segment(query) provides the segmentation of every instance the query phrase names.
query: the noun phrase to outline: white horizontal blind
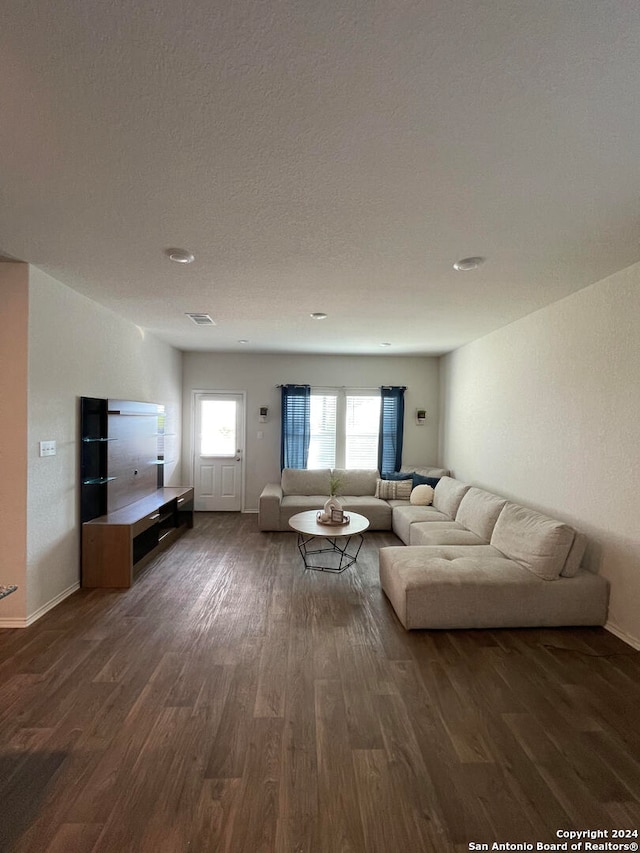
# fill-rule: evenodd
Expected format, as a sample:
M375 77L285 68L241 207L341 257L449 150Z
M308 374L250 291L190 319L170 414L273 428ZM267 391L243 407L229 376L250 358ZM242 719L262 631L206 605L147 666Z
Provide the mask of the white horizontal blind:
M336 433L337 411L337 395L333 393L316 393L312 391L310 399L310 439L307 468L312 469L337 467L336 462Z
M345 468L377 468L378 460L378 443L380 412L380 395L351 395L347 393L346 398L345 441Z
M310 441L307 467L311 469L326 468L378 468L378 441L381 399L380 394L371 390L341 389L316 389L311 390L310 405Z

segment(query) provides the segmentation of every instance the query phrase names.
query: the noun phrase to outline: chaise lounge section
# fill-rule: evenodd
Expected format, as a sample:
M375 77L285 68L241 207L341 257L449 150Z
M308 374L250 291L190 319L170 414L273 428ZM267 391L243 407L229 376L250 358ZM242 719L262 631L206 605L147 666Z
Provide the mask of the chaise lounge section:
M607 617L609 588L607 580L581 567L587 539L566 524L450 477L443 477L436 486L432 507L405 506L393 508L393 530L409 547L395 546L379 549L379 564L381 585L405 629L429 628L436 629L603 625Z

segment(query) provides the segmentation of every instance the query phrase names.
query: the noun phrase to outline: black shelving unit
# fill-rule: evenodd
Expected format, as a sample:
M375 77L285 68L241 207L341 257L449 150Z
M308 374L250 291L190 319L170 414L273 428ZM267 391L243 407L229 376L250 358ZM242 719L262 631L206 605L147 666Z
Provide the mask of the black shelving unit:
M80 462L81 502L81 523L88 521L107 513L107 483L114 479L108 475L108 444L111 440L108 435L108 400L99 398L81 397L80 404L81 458Z

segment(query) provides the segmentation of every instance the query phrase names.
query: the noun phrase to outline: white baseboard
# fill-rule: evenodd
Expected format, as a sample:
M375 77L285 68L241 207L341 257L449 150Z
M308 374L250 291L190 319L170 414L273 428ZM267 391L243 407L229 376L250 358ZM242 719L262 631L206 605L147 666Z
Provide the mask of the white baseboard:
M608 622L604 625L604 628L635 649L640 651L640 640L631 636L619 628L614 623Z
M80 583L76 582L63 591L26 618L14 617L0 618L0 628L25 628L31 625L69 596L80 588Z
M4 629L25 628L28 624L26 619L17 617L7 617L3 618L0 618L0 629Z

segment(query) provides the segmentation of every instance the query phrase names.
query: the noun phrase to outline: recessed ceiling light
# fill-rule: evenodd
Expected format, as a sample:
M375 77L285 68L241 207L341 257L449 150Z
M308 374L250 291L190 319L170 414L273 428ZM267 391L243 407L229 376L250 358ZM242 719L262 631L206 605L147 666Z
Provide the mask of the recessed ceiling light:
M310 314L310 317L316 320L322 320L326 319L328 315L326 313L322 312L315 312Z
M247 344L250 342L246 339L239 339L237 342L240 344Z
M195 259L194 255L186 250L177 248L166 249L166 254L172 262L183 264L191 264Z
M452 265L456 271L468 271L475 270L485 262L485 258L481 257L469 257L458 261Z
M391 347L392 344L389 342L383 342L378 345L381 347Z

